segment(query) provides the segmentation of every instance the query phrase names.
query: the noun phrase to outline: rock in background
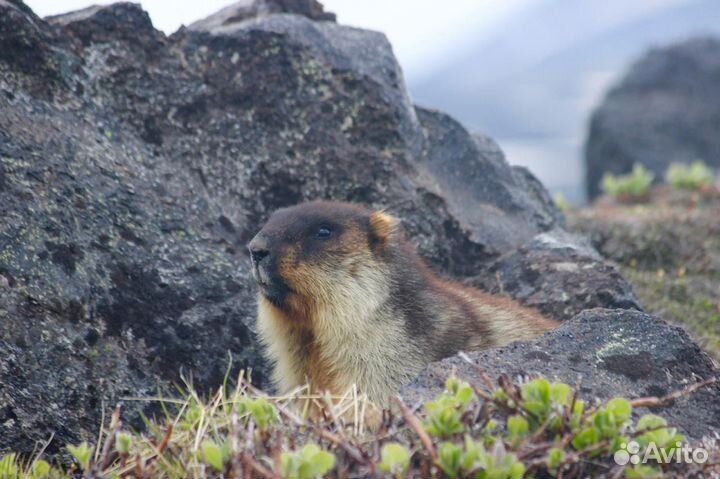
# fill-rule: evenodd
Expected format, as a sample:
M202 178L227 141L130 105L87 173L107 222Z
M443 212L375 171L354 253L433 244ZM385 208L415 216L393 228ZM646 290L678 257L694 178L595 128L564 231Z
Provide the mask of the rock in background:
M28 452L55 433L47 452L56 454L65 443L94 439L102 412L124 396L152 396L187 377L202 391L219 386L227 369L253 368L257 385L268 386L254 337L254 296L244 244L276 208L315 198L335 198L386 208L402 218L409 236L435 268L455 277L480 278L488 271L514 295L563 318L593 306L639 307L628 283L578 238L563 261L546 261L534 244L568 243L561 216L538 181L522 168L510 167L492 139L472 135L445 114L412 107L400 70L384 35L337 25L311 1L240 4L241 16L226 12L165 37L137 5L125 3L88 9L43 20L17 0L0 0L0 417L0 448ZM563 274L562 288L546 291L543 276L549 267ZM128 402L128 418L141 408L152 414L154 403ZM589 263L601 286L580 279ZM611 291L610 300L593 289Z
M681 328L671 326L645 313L625 310L594 309L583 312L554 331L531 343L515 343L503 348L468 354L472 362L494 379L505 373L514 379L540 374L578 387L582 397L608 400L614 397L661 397L680 390L698 380L717 376L718 370L711 360L688 336ZM673 402L669 407L651 411L634 410L636 416L651 412L661 415L691 439L698 440L704 437L712 437L720 428L720 385L715 384ZM448 371L455 370L458 377L468 379L481 386L478 370L459 357L455 356L431 365L413 382L404 388L403 395L409 401L422 401L443 390Z
M631 281L638 296L649 311L675 324L681 324L689 329L694 339L716 360L720 360L720 188L708 188L702 192L673 189L669 184L653 187L649 197L649 203L644 205L627 205L604 198L587 208L567 211L568 228L586 236L603 256L615 262L623 276Z
M673 162L689 163L699 159L710 165L720 168L720 40L713 38L700 38L664 48L652 50L636 63L621 82L611 90L592 116L585 152L587 194L591 200L600 194L600 182L604 173L620 174L629 172L635 162L644 165L656 174L656 179L661 180L668 165Z
M557 320L567 320L587 309L600 307L642 310L641 305L630 286L622 277L615 267L603 259L585 238L558 229L536 236L533 240L493 261L481 274L468 280L468 284L499 294L509 295Z

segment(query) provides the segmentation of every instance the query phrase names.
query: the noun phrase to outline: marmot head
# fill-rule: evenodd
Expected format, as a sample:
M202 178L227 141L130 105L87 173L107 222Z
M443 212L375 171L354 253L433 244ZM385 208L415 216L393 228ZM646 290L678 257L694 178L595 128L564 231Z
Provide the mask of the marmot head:
M324 303L341 302L349 297L358 298L366 297L369 292L366 288L377 288L379 282L387 281L384 267L380 257L394 236L397 220L384 212L370 210L358 205L338 202L316 201L278 210L248 244L253 268L253 274L262 295L278 308L307 315Z

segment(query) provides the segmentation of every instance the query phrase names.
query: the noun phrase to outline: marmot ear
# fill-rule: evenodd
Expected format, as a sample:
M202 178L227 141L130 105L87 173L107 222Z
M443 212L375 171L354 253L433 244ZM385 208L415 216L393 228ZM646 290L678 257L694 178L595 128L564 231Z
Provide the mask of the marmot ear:
M369 222L370 224L371 236L374 241L372 242L383 246L394 232L398 223L397 219L387 213L380 211L371 213Z

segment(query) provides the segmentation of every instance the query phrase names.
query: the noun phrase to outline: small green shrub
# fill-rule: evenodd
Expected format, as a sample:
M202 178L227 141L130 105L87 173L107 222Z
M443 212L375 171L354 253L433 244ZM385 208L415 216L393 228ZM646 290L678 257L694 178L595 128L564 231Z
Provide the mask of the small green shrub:
M231 450L228 441L225 441L222 445L218 445L210 440L205 440L201 446L201 455L203 460L215 470L219 472L223 472L231 455Z
M173 419L169 414L165 422L148 421L146 433L123 431L119 408L104 431L102 443L97 448L87 443L66 447L78 465L67 471L38 457L25 461L12 453L0 458L0 479L67 479L83 477L97 479L206 479L224 477L259 477L270 479L305 479L353 477L408 479L443 478L517 479L551 475L574 479L587 477L640 478L663 477L674 465L664 463L615 465L612 456L632 439L638 444L641 453L658 449L668 458L684 439L661 417L649 414L632 421L633 402L619 397L602 404L587 405L570 386L540 378L518 384L501 375L497 387L485 380L485 390L454 378L447 379L445 391L427 404L418 417L399 399L396 408L385 412L377 435L359 435L339 418L348 407L358 407L358 403L342 404L314 423L291 411L307 398L299 397L270 398L241 383L231 394L223 387L207 403L194 393L188 394ZM711 477L718 469L687 469L697 477ZM710 383L710 379L668 397L676 398ZM662 406L668 398L642 399L641 404ZM718 463L719 453L707 463Z
M557 208L564 213L566 213L572 210L572 206L568 199L561 193L559 192L554 195L553 200Z
M88 470L92 459L93 452L93 448L89 446L86 442L84 442L77 446L68 445L67 449L84 470Z
M383 448L381 454L381 461L378 466L382 471L390 473L398 477L402 477L409 470L411 453L406 446L398 443L387 443Z
M643 200L648 197L655 175L639 164L634 165L631 173L617 176L609 173L603 176L601 186L603 191L608 195L620 201L629 202L634 202Z
M460 477L472 477L475 472L478 479L521 479L525 473L526 469L524 465L514 453L507 451L502 441L497 441L488 449L480 442L476 442L470 436L465 436L463 445L459 445L447 442L441 444L439 453L438 464L448 478L454 479Z
M237 404L237 411L242 416L247 416L253 419L261 431L265 431L272 425L278 422L279 418L275 409L266 399L262 398L250 399L252 398L242 398Z
M436 400L428 403L425 406L427 412L426 427L427 431L434 436L441 438L445 438L463 432L464 428L462 417L470 404L476 397L474 391L467 383L461 382L454 378L449 378L446 385L447 391L439 396Z
M334 455L322 450L316 444L308 444L299 451L293 452L284 452L281 457L282 471L282 477L286 479L313 479L324 476L335 466L336 459Z
M676 189L699 190L712 186L715 180L713 173L707 165L700 161L696 161L689 165L678 163L672 163L668 168L665 175L666 181Z

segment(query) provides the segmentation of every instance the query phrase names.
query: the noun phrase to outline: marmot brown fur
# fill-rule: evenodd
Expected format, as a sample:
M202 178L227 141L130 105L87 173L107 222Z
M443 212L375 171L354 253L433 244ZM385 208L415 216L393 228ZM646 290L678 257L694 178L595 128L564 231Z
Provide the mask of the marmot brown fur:
M317 201L278 210L249 244L255 278L259 287L258 331L268 358L274 365L273 379L282 393L308 383L314 391L342 395L354 384L373 401L383 403L403 385L412 379L429 363L462 351L484 349L534 337L555 327L556 323L513 301L441 279L425 265L399 229L397 220L385 212L374 212L355 204Z

